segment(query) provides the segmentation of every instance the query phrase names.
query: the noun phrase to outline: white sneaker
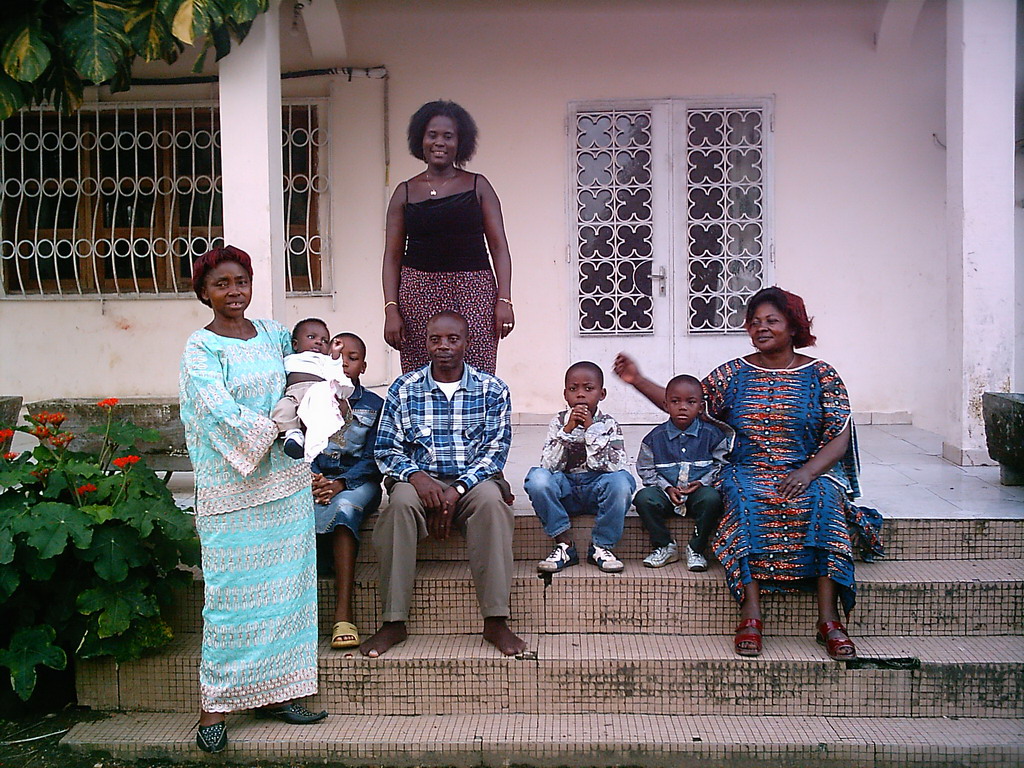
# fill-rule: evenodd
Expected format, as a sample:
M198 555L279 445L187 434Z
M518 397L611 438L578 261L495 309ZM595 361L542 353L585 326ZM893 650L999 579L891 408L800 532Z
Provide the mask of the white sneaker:
M587 561L596 566L604 572L611 573L623 572L624 564L617 558L611 550L591 544L587 556Z
M687 569L694 572L702 572L707 570L708 566L706 558L701 554L696 553L688 544L686 548Z
M571 566L579 564L579 560L577 551L574 545L561 543L557 543L549 556L537 564L538 571L543 572L557 572Z
M657 548L648 555L642 562L646 567L655 568L663 567L671 563L677 562L680 558L676 542L670 542L668 545Z

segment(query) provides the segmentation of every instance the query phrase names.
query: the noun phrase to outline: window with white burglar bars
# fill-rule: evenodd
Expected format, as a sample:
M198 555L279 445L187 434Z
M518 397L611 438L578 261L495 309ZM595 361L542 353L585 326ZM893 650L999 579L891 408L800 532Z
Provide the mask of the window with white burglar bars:
M675 283L684 295L673 297L678 309L674 318L690 333L729 333L743 330L744 310L749 297L763 286L771 246L766 232L768 215L766 171L769 105L763 98L744 103L675 99L667 103L670 108L578 107L574 114L575 208L579 335L650 335L654 333L652 269L657 230L661 227L674 233L673 257L666 260L686 276ZM670 152L670 162L658 165L652 148L660 142ZM672 202L659 207L657 200L665 198ZM669 189L671 194L659 197L659 189Z
M222 186L218 106L192 103L185 105L102 104L85 106L73 116L29 109L0 123L0 284L6 297L184 295L191 293L191 265L196 257L223 241ZM282 116L282 147L286 248L286 290L295 293L314 293L329 289L328 258L322 224L326 219L328 189L325 118L317 100L284 105Z

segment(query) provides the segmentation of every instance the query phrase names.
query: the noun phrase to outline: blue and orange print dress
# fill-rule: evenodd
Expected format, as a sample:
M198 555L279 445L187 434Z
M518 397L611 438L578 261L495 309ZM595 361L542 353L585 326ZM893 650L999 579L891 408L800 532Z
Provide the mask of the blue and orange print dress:
M744 585L756 579L764 591L815 591L817 578L824 575L836 582L843 609L848 615L855 601L854 549L861 549L867 558L882 553L881 540L882 516L875 510L851 503L858 496L856 444L853 434L845 457L827 472L811 482L804 494L786 500L777 491L780 482L853 423L846 387L833 367L819 359L791 369L762 369L738 357L714 369L703 382L711 415L732 427L736 434L730 461L722 470L717 484L725 510L712 546L725 569L727 582L736 601L742 601Z

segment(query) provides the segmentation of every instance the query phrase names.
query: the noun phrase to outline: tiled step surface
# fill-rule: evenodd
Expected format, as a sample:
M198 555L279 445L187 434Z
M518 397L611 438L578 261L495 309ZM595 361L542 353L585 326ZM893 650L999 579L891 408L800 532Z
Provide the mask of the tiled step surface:
M720 566L703 573L690 573L681 562L656 570L629 562L623 574L605 574L585 563L554 575L549 586L538 577L533 562L516 562L512 596L512 624L517 632L548 633L732 634L738 618L737 607L726 588ZM847 626L858 635L1003 635L1024 633L1024 560L988 560L968 561L916 561L857 564L858 602ZM410 632L418 634L475 633L481 622L468 566L459 562L426 562L420 564L409 626ZM763 599L766 627L774 635L806 636L816 617L814 596L801 594L766 594ZM375 565L358 565L353 602L356 622L366 633L378 625L379 605ZM203 593L199 582L184 592L171 620L175 633L198 632ZM333 581L320 579L320 621L322 634L330 630L334 599Z
M883 718L869 717L763 717L753 710L737 714L708 716L677 716L632 714L542 715L481 714L419 717L335 715L318 724L299 727L259 720L247 714L228 716L230 745L218 763L264 761L298 765L478 766L484 765L593 766L666 766L717 768L736 765L764 768L871 768L975 766L979 768L1008 768L1024 763L1024 723L1011 719ZM75 726L61 743L79 751L100 750L126 759L197 759L194 714L160 714L133 713Z
M332 650L324 639L319 653L320 692L308 706L359 715L407 715L497 713L539 713L564 714L638 712L647 714L726 715L748 710L773 715L911 717L1019 717L1024 715L1024 638L857 637L858 650L863 660L915 657L921 661L918 670L859 668L831 660L810 637L767 637L761 658L743 658L734 654L730 636L696 636L580 635L526 635L532 654L527 658L505 658L476 635L415 636L377 659ZM189 712L197 705L198 636L181 637L167 653L119 665L116 671L116 697L81 702L99 708Z
M937 559L955 560L1024 558L1024 519L920 519L894 518L886 520L883 534L886 550L886 560ZM535 514L517 498L513 552L515 559L534 562L546 556L551 549L551 540L544 534ZM651 550L649 539L634 512L627 515L623 537L615 551L620 558L640 562ZM464 540L456 534L443 544L430 539L421 543L420 557L424 560L464 560L466 556ZM573 519L574 537L582 550L589 542L593 519L587 515ZM668 524L678 542L683 546L693 534L693 521L673 517ZM376 562L370 538L376 516L366 520L361 534L365 543L359 554L359 562Z

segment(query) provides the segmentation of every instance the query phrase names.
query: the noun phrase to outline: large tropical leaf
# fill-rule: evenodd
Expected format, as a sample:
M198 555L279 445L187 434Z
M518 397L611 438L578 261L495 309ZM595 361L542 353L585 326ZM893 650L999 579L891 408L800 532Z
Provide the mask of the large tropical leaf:
M156 616L159 610L156 600L153 596L144 594L137 584L107 584L82 592L79 596L77 603L79 611L87 615L99 612L97 625L100 638L111 637L125 631L137 616Z
M47 624L19 628L13 635L8 649L0 649L0 665L9 668L13 689L22 700L28 700L34 690L36 682L36 666L45 666L59 670L66 668L67 659L65 651L52 644L56 637L56 631Z
M123 581L127 576L130 567L142 565L147 561L147 550L141 543L137 532L127 527L110 525L102 527L95 531L91 545L82 555L83 559L93 562L97 574L106 581L114 583Z
M225 15L219 0L161 0L161 7L166 3L171 6L178 5L172 21L172 32L175 37L190 46L198 38L207 33L210 29L222 26L225 20Z
M162 60L172 64L185 46L174 37L167 19L154 4L138 8L127 24L127 31L133 50L147 62Z
M125 30L130 17L127 7L113 0L92 0L87 9L74 17L62 30L61 39L70 61L76 71L84 78L95 83L105 82L116 75L119 67L130 54L129 44Z
M0 602L6 602L9 597L14 593L20 583L21 579L18 569L12 565L9 564L5 565L0 565Z
M3 68L7 74L17 80L28 82L35 81L44 71L51 61L52 55L48 44L51 40L36 19L25 18L7 39L0 53Z
M18 81L11 77L4 71L0 70L0 120L5 119L16 113L31 101L31 90L26 84Z
M72 506L59 502L44 502L34 506L29 514L20 514L12 522L12 528L15 532L27 535L27 543L36 550L42 559L49 559L64 551L69 540L73 540L78 549L84 549L90 545L93 534L91 517Z
M223 0L225 15L226 20L230 20L240 24L246 24L253 21L258 16L268 10L269 6L268 0Z

